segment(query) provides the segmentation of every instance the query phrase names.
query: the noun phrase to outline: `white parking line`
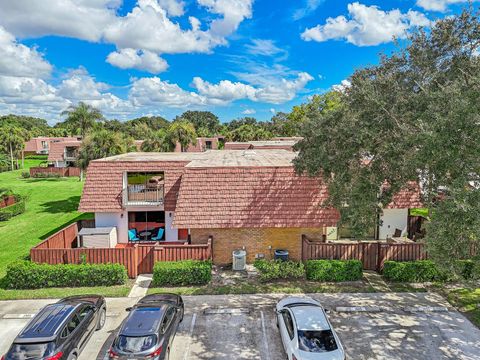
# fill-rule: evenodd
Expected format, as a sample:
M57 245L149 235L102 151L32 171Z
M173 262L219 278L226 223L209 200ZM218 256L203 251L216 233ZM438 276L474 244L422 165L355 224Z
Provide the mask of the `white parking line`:
M3 319L29 319L34 317L36 315L34 314L5 314L3 317Z
M189 331L189 337L186 345L186 349L184 355L183 360L187 360L189 359L190 347L192 339L193 332L196 319L196 313L194 313L192 317L192 319Z
M266 331L264 314L263 311L260 311L261 317L261 322L262 328L263 338L266 354L266 360L270 360L270 353L269 349L267 336Z

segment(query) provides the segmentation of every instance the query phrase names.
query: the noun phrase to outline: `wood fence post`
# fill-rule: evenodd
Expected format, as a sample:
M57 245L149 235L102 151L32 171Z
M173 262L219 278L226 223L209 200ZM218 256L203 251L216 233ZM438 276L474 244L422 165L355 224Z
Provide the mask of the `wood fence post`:
M209 235L207 245L208 243L209 247L210 256L209 256L213 264L214 259L213 250L213 236L211 235Z
M133 268L131 273L132 273L133 278L136 278L138 275L138 267L139 263L138 254L138 244L134 244L133 251L133 255L132 253L133 258L133 262L132 266Z

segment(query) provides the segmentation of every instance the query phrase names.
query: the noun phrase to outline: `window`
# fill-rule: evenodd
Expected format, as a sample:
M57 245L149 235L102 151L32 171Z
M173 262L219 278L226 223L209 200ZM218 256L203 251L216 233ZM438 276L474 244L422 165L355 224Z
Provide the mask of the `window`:
M175 308L171 307L167 310L167 311L163 319L161 329L162 333L165 333L170 325L174 317L176 312Z
M144 211L140 212L128 212L128 228L133 231L131 236L136 236L139 240L144 241L154 240L157 241L163 240L165 237L165 212L161 211Z
M74 315L69 321L66 328L68 329L68 333L72 333L77 328L80 323L80 320L78 316L76 315Z
M336 350L338 347L335 340L332 330L312 331L304 331L298 331L299 343L299 349L303 351L310 352L328 352Z
M164 172L128 172L126 176L126 200L129 205L146 205L163 203L164 193Z
M294 335L294 327L293 320L290 314L287 310L284 310L282 313L283 318L285 323L286 328L289 335L290 339L293 339Z
M124 352L131 353L136 353L146 351L154 347L156 343L157 339L156 335L149 335L147 336L136 336L138 337L130 336L119 336L117 345L118 349Z
M13 344L7 354L6 359L32 359L43 358L50 355L54 352L55 346L53 342L46 343L22 344Z
M212 148L212 141L206 141L205 146L207 150L213 149Z
M80 321L82 321L87 318L89 317L89 315L93 314L94 311L92 306L88 305L86 305L80 310L79 315Z

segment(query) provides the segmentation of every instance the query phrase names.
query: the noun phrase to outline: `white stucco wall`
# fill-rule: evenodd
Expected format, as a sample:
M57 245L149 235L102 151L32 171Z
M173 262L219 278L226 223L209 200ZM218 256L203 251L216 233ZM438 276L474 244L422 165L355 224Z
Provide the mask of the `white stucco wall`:
M402 232L406 231L407 226L408 222L408 209L384 209L383 214L380 218L379 235L379 239L383 240L394 235L395 229L399 229L403 231Z
M173 227L173 225L172 225L175 213L173 212L165 212L165 229L166 233L165 238L166 241L177 241L178 239L178 229Z
M96 227L116 227L117 229L118 243L128 243L128 217L126 212L119 212L117 213L95 213L95 223Z

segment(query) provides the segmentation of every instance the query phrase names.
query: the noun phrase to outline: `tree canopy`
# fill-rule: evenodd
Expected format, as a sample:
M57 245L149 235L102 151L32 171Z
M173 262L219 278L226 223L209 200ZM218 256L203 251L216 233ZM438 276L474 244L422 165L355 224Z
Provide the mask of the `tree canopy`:
M72 105L66 110L61 113L66 116L66 121L62 124L69 129L72 135L78 134L82 136L86 136L87 132L94 128L96 123L97 122L103 119L103 115L99 110L92 106L83 102L79 102L78 105Z
M328 185L331 204L342 210L342 221L348 221L359 236L375 223L376 214L391 201L393 194L413 181L420 184L425 205L433 212L433 223L444 228L451 226L451 222L472 229L462 211L456 211L446 205L452 203L459 209L461 203L477 207L476 213L480 212L480 203L472 204L470 194L479 191L475 186L463 191L470 183L480 181L480 92L480 61L477 51L480 44L480 25L478 17L471 11L464 11L461 15L445 18L434 23L431 29L419 29L410 35L406 47L399 47L391 56L381 55L379 65L357 70L350 78L351 86L340 91L320 97L319 105L297 108L298 118L306 118L302 133L305 138L296 146L300 153L295 163L298 172L321 176ZM446 263L462 252L452 248L465 246L452 234L438 239L438 230L427 232L428 247L440 262ZM468 234L469 241L480 243L480 226ZM442 218L447 206L450 213L449 221L435 221ZM327 100L331 96L337 100L332 103ZM441 191L444 202L438 200ZM446 241L451 247L442 246ZM445 252L434 250L444 248Z

